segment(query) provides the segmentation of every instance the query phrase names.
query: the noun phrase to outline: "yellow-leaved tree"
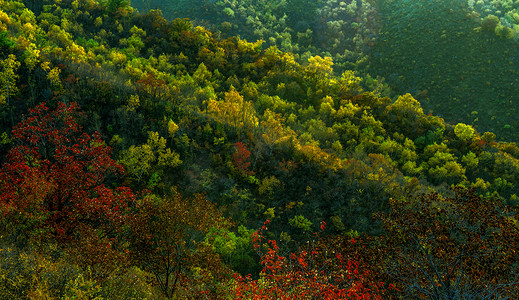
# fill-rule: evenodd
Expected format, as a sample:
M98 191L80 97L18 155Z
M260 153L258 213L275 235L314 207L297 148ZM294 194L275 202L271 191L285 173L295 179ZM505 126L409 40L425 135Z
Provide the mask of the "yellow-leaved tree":
M209 101L207 110L209 114L213 116L218 120L231 126L235 129L242 128L253 128L257 126L258 122L253 104L249 101L245 101L242 95L232 86L231 87L230 91L225 93L224 99L220 101L216 100L211 100Z
M267 109L264 113L263 119L264 119L261 123L261 127L262 131L261 138L264 143L269 149L269 155L271 155L273 150L274 146L282 142L290 142L298 136L294 131L284 124L286 119L280 114Z
M0 62L0 104L9 104L10 100L10 96L18 91L16 84L16 80L19 78L16 72L20 65L20 63L17 59L15 55L11 54L6 59Z

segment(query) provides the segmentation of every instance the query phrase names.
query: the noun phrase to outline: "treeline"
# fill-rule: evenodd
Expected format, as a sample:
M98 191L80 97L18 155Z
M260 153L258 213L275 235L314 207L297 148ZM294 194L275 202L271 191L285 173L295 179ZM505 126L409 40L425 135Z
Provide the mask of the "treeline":
M233 37L223 39L183 18L167 22L157 10L144 15L135 12L126 1L0 1L0 121L2 166L0 170L0 256L0 298L189 299L296 298L398 298L446 296L470 297L505 297L517 294L515 250L519 237L516 225L519 151L515 143L499 143L492 132L479 133L467 124L448 125L439 116L425 115L418 101L408 94L392 100L380 94L388 88L372 78L361 78L351 70L336 75L332 58L310 55L304 64L298 63L292 53Z

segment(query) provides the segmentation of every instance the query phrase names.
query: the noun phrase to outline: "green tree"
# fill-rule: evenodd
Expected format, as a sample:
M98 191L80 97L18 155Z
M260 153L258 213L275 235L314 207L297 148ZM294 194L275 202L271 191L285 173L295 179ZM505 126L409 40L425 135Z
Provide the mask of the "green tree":
M453 154L449 152L451 150L443 143L439 144L428 145L424 150L424 161L421 165L422 168L428 172L430 180L435 184L439 184L443 182L446 182L450 184L454 184L466 179L465 174L466 170L458 163L457 159Z
M148 134L148 138L147 143L140 146L132 146L127 150L122 152L121 156L120 163L124 165L131 177L139 182L145 178L148 178L154 174L157 174L154 176L161 176L167 168L174 168L178 166L182 163L179 154L166 147L167 140L159 135L157 132L150 132Z
M130 4L128 0L104 0L104 4L109 12L111 13L115 13L116 12L121 8L125 8L129 6Z

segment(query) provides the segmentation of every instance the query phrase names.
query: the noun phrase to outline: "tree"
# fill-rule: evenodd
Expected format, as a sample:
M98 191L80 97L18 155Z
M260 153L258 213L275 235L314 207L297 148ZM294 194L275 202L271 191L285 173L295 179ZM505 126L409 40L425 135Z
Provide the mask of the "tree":
M263 120L261 124L260 130L262 131L259 143L263 142L268 148L269 156L271 156L275 145L285 142L289 143L296 138L296 133L291 129L285 125L285 118L280 114L274 112L267 108L264 113Z
M145 78L138 80L137 83L138 89L144 92L154 101L158 100L162 102L166 99L168 99L169 89L167 85L165 80L156 78L156 75L152 73L147 73Z
M467 125L463 123L457 123L454 129L455 136L456 135L460 140L467 141L471 139L475 136L475 131L473 127L469 125Z
M312 78L316 78L321 80L332 76L333 70L332 65L333 67L333 62L331 57L327 57L323 58L319 56L313 56L308 59L308 64L305 68L305 76Z
M244 127L250 129L254 128L259 124L256 116L256 112L251 101L244 101L243 96L231 86L230 92L226 92L223 101L209 100L207 111L220 121L229 124L236 130Z
M110 13L114 13L118 11L121 8L125 8L129 6L129 1L125 0L106 0L105 3L106 7Z
M402 283L406 297L415 298L444 299L492 299L515 298L519 289L519 273L517 250L519 239L519 230L517 226L519 212L502 204L499 198L483 198L476 195L474 191L455 187L453 197L445 198L435 193L423 195L415 199L390 202L391 210L385 214L376 214L382 220L386 233L385 248L387 252L386 269L388 274Z
M21 63L16 60L16 55L10 54L7 59L3 60L0 64L1 69L0 70L0 104L3 104L7 102L8 106L10 103L10 95L11 95L17 92L16 79L17 81L18 76L16 72Z
M383 282L370 282L368 271L360 271L359 265L355 260L344 257L341 252L329 251L321 244L319 239L291 254L287 257L280 255L280 250L275 240L265 241L264 233L270 221L266 221L263 226L252 235L253 245L261 258L261 263L263 267L258 280L252 280L250 276L243 277L236 274L237 284L235 288L235 299L381 299L386 290ZM325 229L326 223L321 222L321 232ZM351 243L356 243L352 238ZM388 288L393 289L393 285Z
M130 247L132 256L136 264L154 275L154 281L167 297L176 296L180 298L190 298L199 293L208 293L214 284L213 280L223 280L226 275L226 270L219 258L213 251L208 233L213 230L227 229L229 224L215 206L202 195L198 194L191 199L183 198L174 188L172 197L158 197L150 195L141 200L136 207L135 218L131 221Z
M333 71L333 62L331 57L327 57L323 58L319 56L313 56L308 59L308 63L304 70L304 78L307 82L308 86L307 98L308 97L311 105L316 105L318 99L322 99L326 95L330 93L331 82L330 77L332 77Z
M62 241L74 241L82 238L76 234L80 231L98 230L99 238L112 235L124 223L128 205L135 200L131 189L120 187L114 190L105 186L124 173L124 169L111 158L111 149L105 145L97 132L91 135L83 132L81 126L77 123L78 109L76 104L67 105L59 103L57 109L51 111L44 103L30 110L23 120L15 126L12 132L13 148L9 150L6 161L0 169L0 209L5 215L9 227L19 230L10 234L20 233L27 236L35 234L45 234Z
M240 173L246 176L250 175L254 175L254 171L250 170L251 163L249 160L251 154L249 150L247 149L246 145L241 142L238 142L233 145L237 148L235 148L235 152L233 154L233 165L238 169Z
M162 137L161 138L157 132L149 132L148 133L148 138L147 143L140 146L132 146L121 154L122 158L120 161L126 168L129 174L132 178L136 179L138 183L144 178L152 176L162 176L167 168L174 168L178 166L182 163L179 154L166 147L166 139Z
M413 139L417 138L423 133L425 124L427 120L420 103L409 94L404 94L406 95L399 96L395 102L387 106L387 115L390 120L389 124L393 124L396 131L400 132Z
M465 173L466 171L458 161L454 154L448 153L449 149L444 143L438 144L435 143L424 148L424 160L420 167L428 171L429 179L434 183L438 183L445 182L453 184L466 179Z

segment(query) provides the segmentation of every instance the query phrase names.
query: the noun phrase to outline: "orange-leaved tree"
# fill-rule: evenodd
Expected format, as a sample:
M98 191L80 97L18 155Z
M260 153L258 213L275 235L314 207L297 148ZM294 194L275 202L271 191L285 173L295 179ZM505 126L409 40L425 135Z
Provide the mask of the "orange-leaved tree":
M152 195L142 198L136 207L136 213L131 223L130 244L131 255L136 264L140 266L146 271L154 275L153 281L162 291L166 297L176 297L184 299L192 299L202 295L210 296L217 292L217 285L230 279L230 272L223 264L211 245L212 238L210 232L228 228L229 224L224 218L215 205L206 199L204 195L198 194L191 198L182 197L177 190L173 189L171 197L159 197Z

